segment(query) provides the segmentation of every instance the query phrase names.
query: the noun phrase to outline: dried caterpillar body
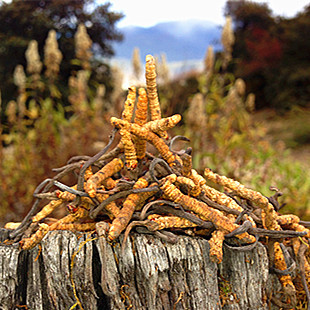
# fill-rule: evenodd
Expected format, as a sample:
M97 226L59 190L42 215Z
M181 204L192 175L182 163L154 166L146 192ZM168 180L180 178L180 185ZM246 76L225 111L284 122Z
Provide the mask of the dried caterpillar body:
M127 98L124 104L124 109L122 113L122 119L126 120L129 122L133 121L132 120L133 112L135 104L136 96L136 88L133 86L132 86L128 88L128 93Z
M21 222L9 222L5 224L4 228L7 229L12 229L12 230L16 229L20 226Z
M280 270L285 270L288 268L287 267L283 253L280 245L279 242L275 242L274 245L274 267ZM286 275L278 275L280 281L284 289L288 288L294 292L295 292L295 288L290 275L288 274Z
M154 146L159 152L162 155L163 159L167 161L169 165L173 165L177 162L181 164L181 160L178 156L173 154L163 140L154 133L150 131L148 131L143 125L142 127L138 125L133 123L129 123L123 120L113 117L111 119L111 123L114 127L119 128L128 128L129 132L133 134L140 138L145 140L154 145Z
M117 206L115 202L113 202L109 203L106 207L105 205L105 209L110 217L110 218L114 219L115 218L119 215L120 210L118 206Z
M135 205L135 210L140 211L142 209L143 205L147 199L153 196L157 192L155 189L154 191L150 191L144 192L139 193L139 200L136 206ZM147 186L152 187L159 185L156 183L152 183Z
M126 129L124 128L122 128L120 129L121 141L124 147L124 152L126 160L126 166L128 170L132 170L136 168L137 166L137 158L135 146L132 140L130 132Z
M44 206L42 210L35 215L32 219L32 221L33 223L41 221L43 219L50 214L56 209L61 206L64 202L62 199L57 199L59 200L54 200L50 201L47 205Z
M236 210L240 212L243 212L243 208L239 205L231 198L225 194L220 192L213 188L203 184L202 189L206 196L212 200L213 201L221 205L223 205L231 209ZM256 224L252 217L246 214L245 213L245 218L250 221L253 227L256 227Z
M147 121L148 105L148 100L145 89L143 88L139 88L139 94L135 116L134 123L135 123L141 126L145 125ZM135 143L136 147L137 158L140 159L144 158L146 150L146 142L145 140L134 138Z
M217 230L212 233L212 236L209 241L210 249L210 260L218 264L222 262L223 258L223 249L222 249L224 238L225 240L225 232L222 230Z
M191 169L191 173L189 177L193 180L195 184L202 188L206 183L206 181L195 169Z
M134 123L135 123L141 126L145 125L147 121L148 109L148 100L146 92L144 88L139 88L138 92L139 94L138 100L137 103L137 107L135 113Z
M149 107L151 119L152 121L161 119L161 111L158 97L156 79L156 70L154 57L151 55L147 55L146 58L146 62L145 73L147 89L148 96L149 102ZM168 137L167 133L164 130L163 132L159 132L159 135L164 138Z
M188 193L193 196L198 196L201 192L201 188L194 183L192 179L182 176L178 176L176 180L176 184L180 184L185 185L188 189Z
M107 194L105 194L97 192L96 194L96 198L98 201L100 203L106 199L109 195ZM102 185L98 187L97 190L98 191L105 191L105 187Z
M63 192L59 190L56 190L56 192L57 198L58 198L65 201L71 201L75 199L76 195L72 193L68 192ZM77 189L77 185L72 186L71 188L76 190Z
M29 250L35 247L44 237L48 232L49 231L49 227L47 224L43 223L42 223L40 224L39 225L39 229L29 238L25 238L21 240L19 244L21 249L24 250Z
M157 91L156 76L156 70L154 57L151 55L147 55L146 58L146 71L145 75L146 79L147 90L149 102L149 107L151 116L151 120L157 120L161 119L161 112L158 97Z
M56 194L59 199L50 201L48 204L43 207L41 211L36 214L32 219L32 223L38 222L45 218L45 217L49 215L55 210L62 205L64 201L71 201L75 199L75 195L71 193L67 192L62 192L58 190L57 189ZM86 171L85 174L84 179L87 180L92 176L92 171L90 166ZM75 185L71 188L76 189L77 189L77 185Z
M73 201L76 197L76 195L72 193L65 191L63 192L59 190L55 190L57 191L55 192L57 197L58 198L64 201ZM75 185L70 188L75 190L77 189L77 185Z
M114 174L121 170L123 167L123 163L121 159L117 158L115 158L104 166L104 167L92 176L90 178L86 183L85 187L85 191L89 194L90 197L94 198L96 194L97 185L98 186L99 186L101 182L110 177Z
M86 182L93 174L91 166L90 166L85 170L84 179Z
M136 150L130 134L125 127L120 130L121 140L122 145L123 144L124 148L124 152L126 160L126 165L127 169L131 170L135 169L137 165ZM122 113L122 119L127 121L130 123L132 120L136 97L136 88L133 86L128 89L128 93L127 98L124 105L124 109Z
M37 245L44 237L48 232L49 231L56 230L64 224L74 223L77 220L82 218L86 218L88 215L90 207L88 202L87 202L83 197L81 205L79 205L76 212L72 214L70 214L59 220L50 226L44 223L39 224L39 229L29 238L22 239L20 242L20 246L23 250L27 250L31 249Z
M263 223L267 229L277 230L281 230L281 228L277 222L277 214L273 207L269 202L267 198L260 193L250 189L246 188L245 186L234 180L217 174L212 172L211 169L205 168L205 174L206 178L219 185L225 186L234 191L241 197L250 200L256 204L264 211L265 215L263 219Z
M159 119L161 120L151 121L147 123L146 123L144 127L153 132L159 134L164 131L168 130L174 127L175 127L176 124L180 122L181 118L182 118L180 114L177 114L170 117Z
M108 236L109 239L112 240L116 239L120 234L127 226L130 220L131 219L137 205L144 202L145 201L145 197L144 193L141 193L137 194L130 194L125 200L122 208L117 216L113 221L110 228ZM139 189L146 188L148 185L148 181L144 178L142 177L138 179L133 188L135 189Z
M148 132L148 135L146 136L146 140L150 142L158 151L163 158L165 160L166 160L170 167L178 164L181 165L181 160L178 155L173 154L170 150L168 146L166 145L162 139L161 139L155 134L151 132Z
M210 221L218 228L226 232L230 232L239 227L239 225L233 223L233 221L228 220L220 211L211 208L203 202L199 201L192 197L185 195L172 183L176 181L177 178L176 175L170 175L162 180L160 187L163 191L165 195L169 197L173 202L179 203L186 209L190 210L194 212L205 220ZM241 233L243 234L236 235L236 237L248 243L252 243L255 242L255 237L250 235L247 233Z
M192 176L192 156L191 156L188 154L184 153L181 158L182 160L182 175L189 178Z
M297 225L300 221L299 217L295 215L291 214L287 214L289 215L280 215L277 217L277 221L279 225L290 225L296 223Z
M110 177L104 180L103 181L102 183L105 188L109 190L115 188L118 182L118 180L115 180Z
M64 224L73 223L80 219L87 218L89 213L90 206L91 205L82 198L81 204L80 204L75 208L74 208L76 211L70 214L69 214L50 226L50 230L57 230L60 225Z
M147 225L147 226L149 230L153 231L165 229L174 228L184 228L197 227L197 224L194 223L186 219L175 216L161 216L155 217L151 215L147 218L152 221Z
M86 231L95 230L96 226L96 223L94 222L90 222L92 223L62 223L57 226L57 230L62 230L79 231Z
M215 202L223 205L229 208L236 210L240 212L243 212L243 208L237 204L234 200L223 193L220 192L206 185L206 180L200 175L198 173L195 169L191 169L191 173L189 177L191 178L198 187L199 189L203 191L205 195ZM252 217L246 214L245 213L245 218L250 221L253 227L256 227L256 224Z

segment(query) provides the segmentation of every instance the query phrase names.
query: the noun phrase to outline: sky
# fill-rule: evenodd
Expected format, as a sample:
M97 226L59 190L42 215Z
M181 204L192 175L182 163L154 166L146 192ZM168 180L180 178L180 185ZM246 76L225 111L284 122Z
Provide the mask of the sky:
M110 0L111 5L111 10L117 12L121 12L126 16L118 23L118 27L133 26L150 27L158 23L168 21L175 21L195 19L210 21L220 25L224 25L224 18L223 14L226 0L155 0L151 1L147 0ZM262 1L258 0L253 2L266 3L275 15L280 15L286 17L293 17L305 7L310 1L302 0L268 0ZM104 0L97 0L96 2L100 4L108 2Z

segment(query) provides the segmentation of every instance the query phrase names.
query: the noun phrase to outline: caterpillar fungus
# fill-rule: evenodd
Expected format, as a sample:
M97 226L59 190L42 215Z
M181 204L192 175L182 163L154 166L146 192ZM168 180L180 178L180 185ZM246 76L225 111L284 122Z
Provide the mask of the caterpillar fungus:
M123 143L125 157L126 159L126 165L127 169L132 170L136 168L137 167L137 163L136 150L130 134L126 128L121 128L120 130L121 140L122 145ZM136 97L136 88L133 86L128 89L128 93L127 98L124 105L124 109L122 113L122 119L125 120L130 123L132 120Z
M111 240L113 240L119 236L122 231L126 228L129 222L132 217L133 213L138 205L143 203L150 195L150 193L138 193L136 194L130 194L126 199L123 204L123 206L119 213L112 223L109 231L108 238ZM143 177L138 179L133 188L138 189L146 188L148 185L148 181Z
M147 121L148 109L148 100L146 92L144 88L139 88L139 95L137 103L137 107L136 109L134 123L141 126L145 125ZM136 154L138 159L140 159L144 158L146 150L146 142L145 140L134 137L134 139L136 147Z
M135 103L136 97L136 87L134 86L132 86L128 88L128 93L127 98L124 104L124 108L122 114L122 119L126 120L129 122L133 121L132 120Z
M192 211L200 216L204 219L213 223L216 227L225 231L230 232L239 227L239 225L235 224L226 217L219 211L210 207L206 204L194 198L184 194L172 183L177 180L177 176L171 175L163 179L160 187L163 191L165 195L175 202L179 203L186 209ZM235 236L247 243L252 243L256 240L254 236L252 236L247 233L243 233Z
M184 218L181 218L177 216L153 216L151 215L147 218L151 221L147 226L149 230L153 231L171 228L182 228L197 227L197 224L194 223Z
M226 177L225 176L221 176L215 173L210 169L206 167L205 172L206 178L215 183L226 187L234 191L241 197L249 200L258 205L262 209L264 213L263 224L268 229L277 230L281 230L281 228L277 222L277 214L273 207L271 203L269 203L268 199L260 193L250 189L246 188L245 186L234 180Z
M147 55L146 58L145 76L146 78L147 91L149 102L149 107L151 119L152 121L161 119L161 111L158 97L156 79L156 70L154 57L151 55ZM159 134L161 137L166 138L168 137L167 133L164 131L160 131Z
M123 168L123 163L121 159L117 158L114 159L108 163L101 169L89 178L85 186L85 190L89 195L90 197L94 198L96 194L96 190L99 185L105 180L113 175L119 171Z
M159 134L162 132L172 128L175 127L176 124L180 122L181 118L182 118L180 114L177 114L170 117L159 119L161 120L151 121L147 123L146 123L144 127L153 132Z
M154 133L149 130L143 126L139 126L139 125L133 123L129 123L123 120L113 117L111 118L111 123L114 127L119 128L128 128L128 131L133 134L140 138L145 140L152 144L158 151L161 155L168 163L171 166L177 163L181 164L181 159L176 155L172 153L166 143L159 137Z

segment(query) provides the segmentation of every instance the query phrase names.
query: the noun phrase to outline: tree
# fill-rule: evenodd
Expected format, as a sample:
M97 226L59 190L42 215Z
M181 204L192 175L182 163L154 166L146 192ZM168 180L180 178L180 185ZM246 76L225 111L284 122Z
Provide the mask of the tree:
M266 99L262 90L265 86L265 75L267 74L277 66L282 56L282 44L277 35L277 23L273 16L271 11L266 4L257 3L245 1L228 1L226 5L226 13L232 16L234 22L236 39L233 51L233 58L238 60L234 68L235 74L239 77L243 78L247 83L247 89L251 92L256 93L256 106L261 107L265 104Z
M93 43L93 48L94 54L98 57L109 56L113 55L113 49L111 43L122 39L122 36L115 27L116 23L122 18L122 14L116 13L110 11L110 2L103 5L96 6L94 0L32 0L24 1L14 0L9 3L2 2L0 6L0 38L1 42L0 53L0 83L4 101L10 100L15 89L13 85L12 77L16 65L20 64L25 66L26 62L24 54L30 40L37 40L39 47L39 51L43 54L43 47L50 29L56 29L59 47L63 54L61 70L61 78L66 82L72 70L71 60L75 58L74 49L74 36L80 23L85 24L88 33Z
M294 105L305 106L309 105L310 91L310 56L309 52L310 48L310 42L306 39L310 31L310 4L304 10L296 16L290 19L280 19L279 22L280 32L283 44L283 56L278 70L273 72L273 75L270 79L269 85L266 89L266 98L272 98L275 107L289 108Z
M235 28L235 36L236 38L233 53L233 58L237 60L232 69L237 76L242 78L246 81L248 91L256 93L256 106L260 108L268 106L280 109L286 109L291 107L296 104L304 106L309 103L310 90L309 86L310 82L309 72L310 68L310 57L308 52L310 48L309 42L305 39L310 30L310 6L306 7L304 11L295 17L290 19L274 16L268 6L264 4L241 0L243 1L227 1L226 8L226 13L232 16Z

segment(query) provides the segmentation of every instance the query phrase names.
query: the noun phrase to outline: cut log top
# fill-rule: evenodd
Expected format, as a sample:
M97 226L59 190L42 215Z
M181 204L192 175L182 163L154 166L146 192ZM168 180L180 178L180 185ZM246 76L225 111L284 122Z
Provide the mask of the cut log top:
M131 234L122 255L120 243L109 244L105 238L87 234L75 234L69 231L51 231L40 244L30 251L20 251L16 246L0 245L0 309L30 309L34 310L43 309L139 309L241 309L269 309L268 302L269 291L281 287L276 277L269 274L267 253L263 245L259 244L252 251L240 252L225 248L223 262L218 265L210 261L208 240L196 237L181 236L176 244L169 244L154 236L135 233Z

